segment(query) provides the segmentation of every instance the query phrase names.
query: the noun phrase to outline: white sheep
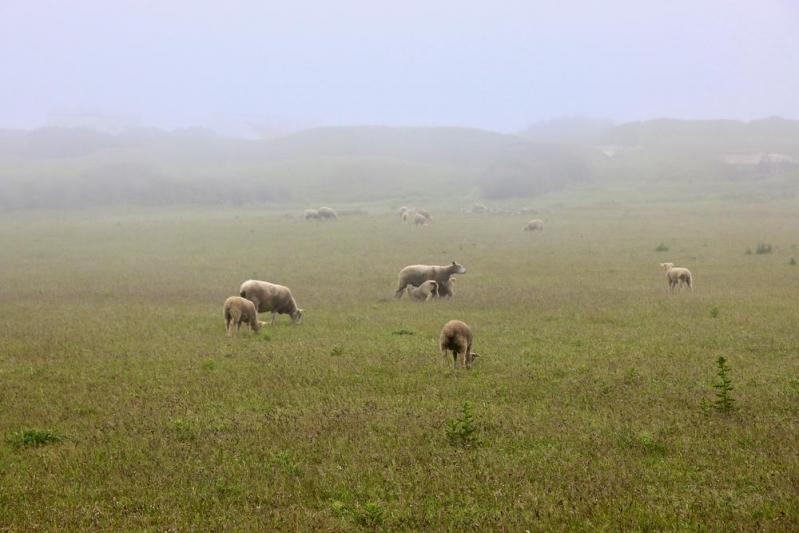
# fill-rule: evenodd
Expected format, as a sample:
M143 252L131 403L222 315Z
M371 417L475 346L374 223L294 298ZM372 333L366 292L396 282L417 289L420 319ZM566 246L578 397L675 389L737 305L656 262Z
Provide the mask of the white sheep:
M427 265L412 265L404 267L400 272L398 286L395 292L395 298L401 298L405 291L405 288L410 284L417 286L428 280L434 280L440 285L448 281L453 274L466 274L466 269L464 266L453 261L450 265L443 266Z
M468 325L459 320L451 320L446 323L442 329L439 340L439 347L444 359L444 363L447 364L448 356L448 351L452 351L453 355L455 368L458 368L458 361L461 360L464 367L470 367L473 361L478 355L472 351L473 338L471 330Z
M303 309L298 308L296 303L289 288L284 286L263 281L255 280L247 280L240 286L240 296L252 302L258 312L271 312L271 324L275 324L276 314L287 314L291 317L293 324L300 324L303 316Z
M526 224L523 229L525 231L543 231L544 227L544 222L540 219L533 219L529 221Z
M257 333L264 324L264 322L259 321L257 317L257 313L255 305L251 301L239 296L231 296L225 300L223 307L223 316L225 320L227 336L231 336L234 324L236 328L237 335L242 323L249 325L253 331Z
M304 213L304 216L306 220L319 220L320 218L319 213L317 209L306 209Z
M664 268L669 290L673 292L674 288L679 288L682 284L686 284L691 290L693 293L693 277L691 272L687 268L679 267L674 267L674 263L660 263L660 266Z
M337 213L334 209L327 207L320 207L317 211L320 219L329 220L336 220L338 217Z
M435 297L438 297L438 282L434 280L428 280L417 286L410 284L405 288L408 294L412 299L425 302Z

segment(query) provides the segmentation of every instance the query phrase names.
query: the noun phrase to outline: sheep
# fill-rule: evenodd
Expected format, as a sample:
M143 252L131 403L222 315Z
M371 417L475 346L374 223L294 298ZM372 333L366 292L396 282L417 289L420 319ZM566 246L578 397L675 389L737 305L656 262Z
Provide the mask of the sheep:
M415 211L417 215L421 215L423 216L430 221L432 221L432 218L430 213L426 209L418 208Z
M450 298L455 295L454 288L454 284L456 280L456 276L450 276L449 279L444 282L439 284L438 289L438 298Z
M263 281L255 280L246 280L240 287L240 296L249 300L253 303L258 312L271 312L271 324L275 323L277 314L288 314L294 324L301 324L303 316L303 309L298 308L289 288L284 286Z
M315 209L306 209L304 213L304 218L307 220L319 220L320 218L319 211Z
M543 231L544 227L544 222L540 219L533 219L529 221L526 224L523 229L525 231Z
M439 347L442 354L444 363L448 365L448 351L453 351L454 367L457 368L459 359L462 361L462 365L469 368L474 360L479 354L472 352L473 336L470 327L460 320L451 320L443 326L439 340Z
M427 280L417 287L411 284L410 284L405 288L409 296L413 299L425 302L439 295L438 290L438 283L434 280Z
M466 274L466 268L454 261L450 265L444 266L422 265L412 265L404 267L399 274L399 278L398 287L395 292L395 297L400 298L409 284L417 286L421 285L424 281L433 280L437 282L439 286L447 281L452 274Z
M406 206L401 206L397 211L401 218L403 218L405 213L406 212L410 209Z
M675 267L673 263L660 263L660 266L664 268L668 285L670 291L674 291L675 287L679 288L683 283L687 285L693 293L693 278L691 273L687 268Z
M414 217L413 221L415 225L426 225L430 223L430 219L426 217L422 214L417 212Z
M223 307L223 316L225 320L226 328L226 335L231 337L234 324L236 328L237 335L242 323L248 324L253 331L257 333L265 323L258 320L256 307L251 301L239 296L231 296L225 300Z
M335 220L338 218L337 213L334 209L327 207L321 207L317 210L320 219L329 220Z

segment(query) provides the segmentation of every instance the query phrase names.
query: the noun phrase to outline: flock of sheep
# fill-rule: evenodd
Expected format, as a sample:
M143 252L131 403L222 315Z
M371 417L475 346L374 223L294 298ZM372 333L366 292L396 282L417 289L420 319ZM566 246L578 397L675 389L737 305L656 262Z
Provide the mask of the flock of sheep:
M285 286L258 280L246 280L240 287L238 296L231 296L224 301L223 312L227 336L232 335L234 326L238 334L242 324L248 325L254 332L258 332L266 323L259 320L258 313L271 313L271 324L275 323L277 314L288 314L294 324L302 323L303 310L298 307L290 289ZM398 300L406 293L413 300L426 302L434 298L451 298L454 294L455 274L466 274L466 268L455 261L448 265L412 265L404 267L400 272L395 296ZM449 351L453 353L454 364L457 369L459 362L468 369L477 355L472 351L473 335L468 325L458 320L451 320L443 326L439 340L439 348L446 361ZM671 292L685 285L693 291L693 276L687 268L675 267L673 263L660 263L665 271L668 287ZM421 225L428 225L432 220L429 212L423 209L402 207L399 211L403 221ZM327 207L305 210L305 220L337 220L337 211ZM539 219L532 219L523 227L524 231L543 231L544 223Z

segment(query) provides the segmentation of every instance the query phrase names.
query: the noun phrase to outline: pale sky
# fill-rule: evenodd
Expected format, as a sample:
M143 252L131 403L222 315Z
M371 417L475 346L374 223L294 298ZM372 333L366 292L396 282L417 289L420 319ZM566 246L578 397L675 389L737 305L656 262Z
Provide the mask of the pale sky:
M49 112L90 112L138 116L144 124L170 128L210 124L219 120L257 117L269 122L304 125L366 124L471 126L504 131L516 131L537 120L577 115L628 120L668 116L683 118L753 118L772 115L799 118L799 3L792 0L629 0L487 1L443 0L367 1L145 0L0 0L0 127L34 127L46 124Z

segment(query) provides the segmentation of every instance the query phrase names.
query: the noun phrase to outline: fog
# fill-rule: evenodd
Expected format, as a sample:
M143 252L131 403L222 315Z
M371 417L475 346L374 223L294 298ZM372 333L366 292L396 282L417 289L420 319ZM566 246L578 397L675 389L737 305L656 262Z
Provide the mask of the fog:
M140 205L272 203L285 206L337 203L443 202L454 195L461 206L480 199L501 202L590 185L594 190L654 186L664 183L701 184L708 195L744 198L755 190L772 197L794 194L799 162L799 60L799 7L791 1L678 0L662 5L636 1L458 2L314 2L82 1L74 2L5 0L0 5L0 209L63 208L128 204Z
M338 2L202 1L79 0L75 2L5 0L0 3L0 50L4 83L0 84L0 127L30 128L47 125L52 114L99 113L125 117L136 124L168 128L201 126L225 130L247 121L278 129L328 125L379 124L413 126L470 126L508 132L520 130L535 121L564 116L593 116L624 121L662 117L747 119L775 115L799 118L799 31L799 6L791 0L678 0L669 2L611 1L506 1L502 2L418 1L395 3L343 0Z

